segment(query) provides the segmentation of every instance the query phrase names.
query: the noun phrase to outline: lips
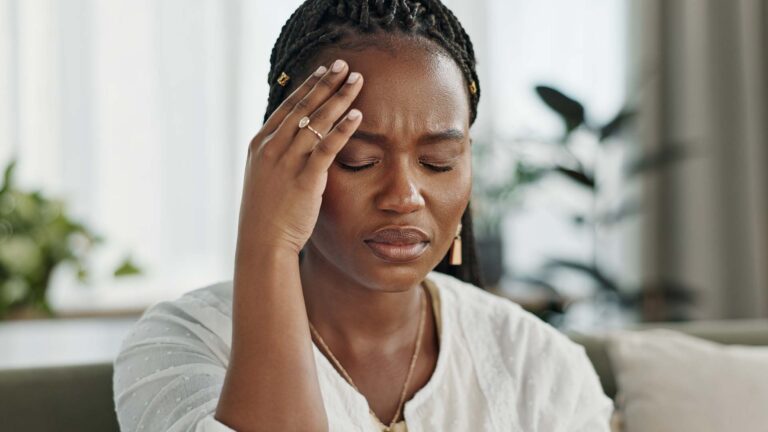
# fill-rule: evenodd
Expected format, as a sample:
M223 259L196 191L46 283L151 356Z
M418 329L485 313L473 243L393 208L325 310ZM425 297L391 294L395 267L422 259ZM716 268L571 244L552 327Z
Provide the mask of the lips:
M429 236L423 231L414 227L389 227L378 230L371 236L365 240L366 244L377 257L386 261L401 263L415 260L422 255L429 245Z

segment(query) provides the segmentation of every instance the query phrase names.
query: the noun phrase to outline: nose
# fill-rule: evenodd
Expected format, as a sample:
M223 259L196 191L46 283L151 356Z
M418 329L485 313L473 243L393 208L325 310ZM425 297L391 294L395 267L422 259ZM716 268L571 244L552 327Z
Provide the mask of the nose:
M393 167L388 173L384 182L382 183L383 187L377 198L377 205L379 209L402 214L412 213L421 209L425 206L425 201L421 193L420 187L417 181L413 175L409 173L407 168Z

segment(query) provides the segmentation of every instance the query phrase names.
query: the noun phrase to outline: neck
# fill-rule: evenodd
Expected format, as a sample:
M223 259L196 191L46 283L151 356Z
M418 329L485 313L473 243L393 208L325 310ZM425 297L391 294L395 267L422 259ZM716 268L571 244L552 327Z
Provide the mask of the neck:
M417 326L421 310L421 296L426 295L420 287L420 281L396 291L385 291L360 283L331 265L315 250L310 245L300 267L301 280L309 319L327 342L331 345L348 347L351 351L376 349L397 350L404 344L412 344L414 331Z

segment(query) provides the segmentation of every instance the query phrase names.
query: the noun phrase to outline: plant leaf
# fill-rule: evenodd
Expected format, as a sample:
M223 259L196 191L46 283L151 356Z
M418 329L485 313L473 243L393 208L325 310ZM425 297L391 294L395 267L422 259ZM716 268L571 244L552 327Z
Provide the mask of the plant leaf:
M516 168L515 186L520 186L535 183L543 177L550 170L547 168L539 167L518 162Z
M560 290L550 282L546 280L542 277L532 276L514 276L513 280L542 289L552 298L561 299Z
M570 133L584 123L585 119L585 109L581 103L567 96L558 90L548 86L540 85L535 87L536 92L543 102L560 115L566 125L566 135Z
M593 190L595 190L596 186L594 178L591 175L579 170L575 170L561 166L556 166L553 170L562 174L581 185Z
M637 114L635 111L625 108L618 113L614 118L602 127L600 128L599 135L599 139L601 142L621 131L626 126L627 122L633 118Z
M641 204L638 200L632 199L621 204L619 208L613 211L603 213L597 216L597 221L602 224L611 225L619 223L628 217L635 216L641 213L643 209Z
M608 291L620 294L621 290L617 283L597 268L591 265L572 260L562 259L550 259L544 266L545 271L549 271L560 268L572 270L583 273L590 277L596 282L598 286Z
M13 174L14 173L17 161L13 159L4 170L3 181L2 187L0 189L0 194L7 192L11 188L12 184Z
M659 150L645 155L627 165L626 172L627 177L630 178L679 162L687 158L689 154L688 148L683 145L675 143L671 143L662 146Z
M578 226L582 226L586 224L587 222L587 216L583 214L574 214L576 215L572 215L571 219L574 224Z
M134 275L138 275L142 273L140 268L135 265L132 261L130 257L126 257L122 263L118 267L114 272L114 277L120 277Z
M642 286L641 297L657 297L662 299L669 305L677 306L680 305L690 305L696 303L699 297L696 291L685 284L681 282L673 280L661 280L654 283Z

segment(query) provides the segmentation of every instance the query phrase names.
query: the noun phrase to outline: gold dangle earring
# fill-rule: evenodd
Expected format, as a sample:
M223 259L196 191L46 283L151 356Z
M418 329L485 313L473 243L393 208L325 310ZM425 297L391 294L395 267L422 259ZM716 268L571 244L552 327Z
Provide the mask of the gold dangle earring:
M458 266L462 264L462 251L461 234L462 224L460 223L457 228L456 236L454 238L453 243L451 249L450 259L449 261L450 265Z

